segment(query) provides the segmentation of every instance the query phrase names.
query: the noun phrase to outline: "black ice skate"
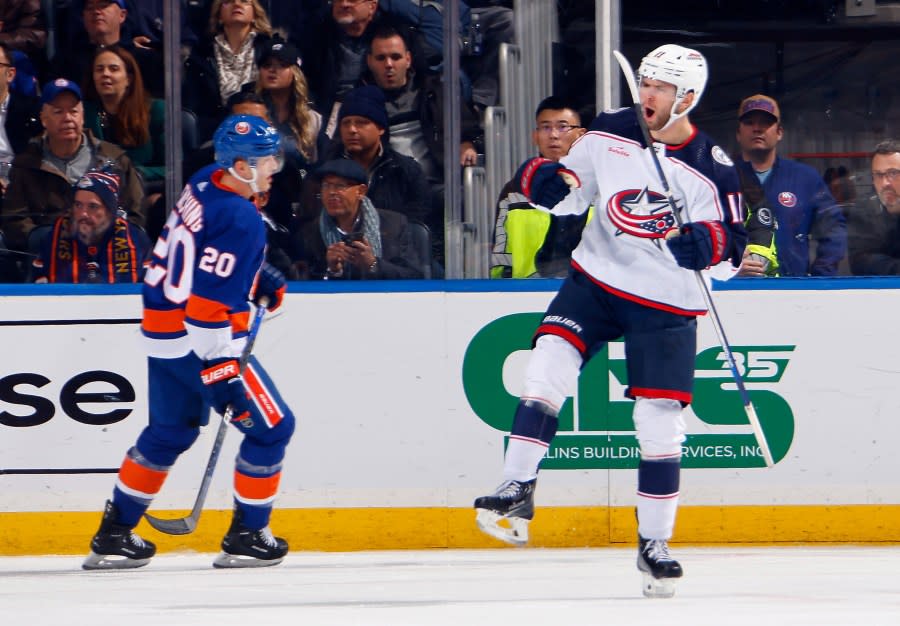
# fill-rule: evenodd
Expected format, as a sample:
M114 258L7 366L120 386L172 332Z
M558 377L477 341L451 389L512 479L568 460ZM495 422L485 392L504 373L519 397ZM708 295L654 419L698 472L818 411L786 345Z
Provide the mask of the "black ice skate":
M477 498L473 504L477 512L476 521L479 528L487 534L508 543L519 546L525 545L528 540L528 525L534 516L534 494L536 479L526 481L507 481L500 485L493 494Z
M130 527L114 523L117 516L116 508L111 501L107 501L100 527L91 541L91 552L82 564L83 569L90 570L128 569L141 567L147 565L156 552L156 546L151 542L145 540L134 533Z
M213 566L217 568L243 568L273 566L281 563L288 550L288 544L284 539L273 536L269 527L257 530L250 529L242 523L240 510L235 508L231 525L221 544L223 552L214 560Z
M637 566L643 575L643 595L652 598L668 598L673 596L675 592L675 579L682 577L683 571L680 564L669 555L667 540L655 539L645 539L639 535L639 550L637 560Z

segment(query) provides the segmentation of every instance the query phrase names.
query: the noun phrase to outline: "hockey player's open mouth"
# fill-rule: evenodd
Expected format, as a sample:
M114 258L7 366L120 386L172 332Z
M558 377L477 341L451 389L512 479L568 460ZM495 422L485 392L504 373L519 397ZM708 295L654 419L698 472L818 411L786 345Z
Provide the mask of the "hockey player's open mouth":
M651 120L655 114L655 109L648 107L644 107L644 116L647 121Z

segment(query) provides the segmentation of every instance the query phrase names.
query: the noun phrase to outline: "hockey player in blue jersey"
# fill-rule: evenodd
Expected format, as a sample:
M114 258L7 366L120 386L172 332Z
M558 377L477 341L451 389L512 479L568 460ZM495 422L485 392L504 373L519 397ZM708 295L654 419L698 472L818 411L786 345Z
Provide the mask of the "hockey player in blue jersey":
M198 171L185 186L154 248L144 282L142 331L148 351L148 386L149 422L123 460L111 499L107 501L100 527L91 542L91 552L83 564L84 569L119 569L145 566L155 553L155 546L132 531L162 486L175 460L195 442L201 426L208 423L210 407L224 415L229 405L233 410L232 424L244 435L234 466L234 512L232 522L222 542L222 552L212 564L217 567L249 567L280 564L288 550L287 542L271 534L268 524L279 482L285 450L293 432L295 419L262 366L252 356L242 373L238 360L246 341L251 301L265 303L271 311L280 306L286 286L281 273L264 263L266 229L254 200L269 189L272 177L281 167L281 143L277 131L261 118L236 114L224 120L213 136L217 163Z
M477 523L485 533L520 546L528 541L528 525L534 514L534 494L539 464L555 436L560 408L573 391L582 366L609 342L624 337L628 382L626 395L634 399L633 418L641 454L637 476L638 567L644 575L644 595L668 597L674 593L674 579L682 576L682 568L667 550L675 522L679 491L680 458L686 430L681 410L691 401L696 351L696 317L707 311L694 271L724 279L736 274L745 243L739 181L733 164L723 150L690 123L688 113L698 104L707 80L707 64L701 53L675 45L664 45L645 56L638 70L640 106L655 145L646 147L634 107L602 113L559 163L539 158L528 160L519 170L522 190L534 204L559 215L584 212L591 204L596 210L572 256L570 272L537 329L504 460L503 482L493 494L475 499ZM648 150L656 148L685 226L678 227Z

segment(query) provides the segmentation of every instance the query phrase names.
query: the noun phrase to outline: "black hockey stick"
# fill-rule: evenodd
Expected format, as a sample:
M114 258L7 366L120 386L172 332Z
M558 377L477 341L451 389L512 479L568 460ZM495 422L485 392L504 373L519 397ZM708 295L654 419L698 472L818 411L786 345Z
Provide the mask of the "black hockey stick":
M695 274L720 343L740 395L746 414L767 467L774 467L774 462L765 435L738 368L707 284L700 271L696 270ZM668 202L677 225L681 227L684 223L675 202L666 177L656 152L652 138L643 113L634 72L628 60L617 50L612 51L625 76L633 101L637 119Z
M144 516L151 526L161 532L172 535L181 535L190 534L196 529L215 469L233 413L233 407L229 405L219 425L202 480L196 500L190 513L187 517L172 519L159 519L146 512ZM249 360L263 318L266 312L266 300L262 299L255 313L253 321L249 329L245 346L240 357L240 371L243 372Z

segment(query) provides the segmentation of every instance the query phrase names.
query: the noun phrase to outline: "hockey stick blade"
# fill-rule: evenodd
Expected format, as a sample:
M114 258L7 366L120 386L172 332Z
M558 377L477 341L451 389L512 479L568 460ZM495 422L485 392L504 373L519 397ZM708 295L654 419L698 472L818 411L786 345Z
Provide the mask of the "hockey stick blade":
M744 410L766 466L771 468L775 464L766 437L739 370L706 281L699 270L694 273L708 309L715 331L741 398ZM653 143L652 137L641 107L637 78L630 63L619 50L612 51L625 77L632 99L638 123L650 153L657 174L677 225L682 226L683 222L671 192L669 185Z
M146 512L144 516L149 524L155 529L166 534L175 535L184 535L192 533L197 526L220 454L223 447L229 424L233 415L233 408L229 406L220 422L196 499L189 515L183 518L163 519L155 517ZM259 330L263 320L268 302L267 298L262 298L255 313L239 363L241 373L245 369L250 357Z

